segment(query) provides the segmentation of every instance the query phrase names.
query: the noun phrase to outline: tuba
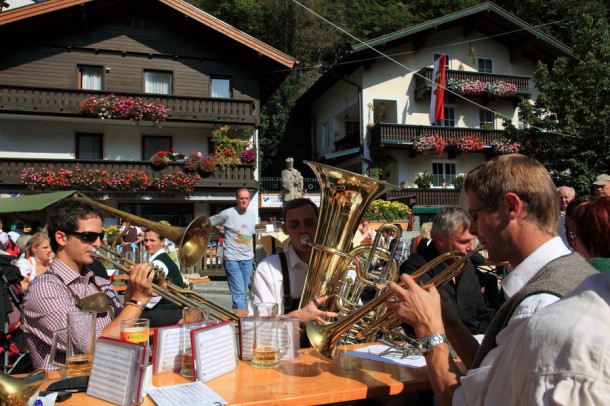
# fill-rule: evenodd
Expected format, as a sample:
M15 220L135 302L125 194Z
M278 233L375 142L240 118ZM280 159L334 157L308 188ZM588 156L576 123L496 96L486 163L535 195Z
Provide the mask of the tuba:
M313 241L307 243L313 247L300 304L301 308L319 296L328 296L327 300L318 306L320 310L340 313L340 317L352 312L359 307L359 299L365 287L374 289L384 286L386 281L398 279L398 267L391 252L377 247L381 236L379 232L372 247L362 246L350 251L352 240L365 211L372 201L396 187L392 185L344 170L308 161L303 161L312 168L319 182L321 193L317 230ZM388 262L380 274L370 275L369 266L377 257ZM353 332L345 332L345 343L349 343ZM380 307L376 312L385 312L386 308ZM377 318L380 314L370 314L369 317ZM355 324L354 329L362 328ZM395 227L388 224L383 227Z

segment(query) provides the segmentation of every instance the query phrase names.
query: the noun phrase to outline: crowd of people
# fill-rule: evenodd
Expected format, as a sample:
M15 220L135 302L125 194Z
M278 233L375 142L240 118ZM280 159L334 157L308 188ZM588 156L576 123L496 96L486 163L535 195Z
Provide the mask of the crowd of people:
M403 328L419 341L419 348L427 361L429 378L437 404L601 404L610 394L610 326L607 321L610 314L610 175L601 174L592 182L595 195L578 196L571 186L556 187L544 165L532 158L517 154L497 156L469 172L463 185L468 208L442 207L430 222L421 225L421 235L408 242L400 225L376 231L363 219L353 241L353 246L370 245L376 241L393 256L400 271L402 285L390 282L388 286L394 296L384 305L404 323ZM103 218L99 208L81 200L65 200L54 205L44 230L28 234L19 222L11 232L0 232L1 254L13 254L9 239L15 243L25 296L22 308L23 328L34 367L54 369L49 360L52 332L65 326L67 311L91 310L97 313L96 334L119 338L119 321L135 318L149 318L152 327L178 323L181 317L181 307L152 293L153 266L162 270L169 282L183 287L182 271L167 254L166 238L154 230L126 230L122 246L128 253L135 243L144 246L149 261L132 266L124 299L120 299L109 280L95 273L96 261L92 252L104 242ZM302 324L312 320L325 325L340 315L322 308L328 296L313 297L300 306L306 280L318 221L318 208L312 200L298 196L284 202L282 230L292 241L287 251L269 256L255 266L253 260L256 217L250 206L251 190L236 190L236 205L209 218L224 240L224 265L234 308L252 313L256 303L277 302L280 314L298 318ZM435 264L415 279L411 277L440 255L451 250L458 256L469 255L461 273L441 286L421 287L444 271L455 258ZM481 267L489 263L509 263L506 275L482 272ZM477 241L485 249L486 257L474 252ZM453 361L456 352L466 372ZM474 337L485 334L481 343ZM104 300L86 300L95 296ZM60 343L59 352L67 349Z

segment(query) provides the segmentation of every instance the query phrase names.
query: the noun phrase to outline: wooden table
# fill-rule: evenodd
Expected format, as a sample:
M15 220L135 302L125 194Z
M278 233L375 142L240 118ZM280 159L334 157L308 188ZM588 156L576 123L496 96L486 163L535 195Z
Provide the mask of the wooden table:
M236 370L205 383L231 405L243 404L252 405L299 405L335 403L431 389L425 367L415 369L349 356L343 356L343 352L371 344L360 344L341 347L340 354L336 359L328 360L312 349L303 349L298 361L284 362L276 369L258 369L251 367L250 362L239 362ZM77 393L60 405L75 406L103 405L109 403L82 393ZM153 386L165 386L183 383L188 381L174 372L153 377ZM43 388L60 377L58 372L49 372ZM150 398L146 397L143 405L155 405Z

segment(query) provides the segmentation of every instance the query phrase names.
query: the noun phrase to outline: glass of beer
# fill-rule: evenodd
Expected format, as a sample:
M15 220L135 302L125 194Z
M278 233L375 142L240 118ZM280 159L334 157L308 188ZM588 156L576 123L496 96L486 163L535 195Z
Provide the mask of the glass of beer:
M120 326L120 332L122 340L145 345L148 349L149 341L149 331L150 321L147 319L130 319L121 321Z
M192 354L191 339L190 334L192 330L206 326L209 316L208 312L202 309L188 308L183 308L182 315L183 328L182 329L181 358L181 364L180 375L189 379L194 377L193 361Z
M95 332L96 313L88 311L67 312L67 327L53 332L52 343L50 358L52 365L64 367L66 377L89 376L92 364L96 337ZM65 357L65 364L55 361L58 344L66 348Z
M277 315L279 306L275 303L259 303L254 305L254 341L252 357L252 366L258 368L274 368L279 366L280 355L279 342L279 327Z

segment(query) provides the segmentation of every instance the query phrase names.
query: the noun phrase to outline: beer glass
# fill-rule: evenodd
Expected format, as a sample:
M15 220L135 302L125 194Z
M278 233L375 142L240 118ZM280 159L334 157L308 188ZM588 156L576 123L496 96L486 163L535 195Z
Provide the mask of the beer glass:
M209 315L207 311L202 309L188 308L183 308L182 315L182 320L183 324L182 331L181 354L181 366L180 375L186 378L193 378L194 376L192 352L191 343L190 332L195 329L206 326Z
M259 303L254 305L254 341L251 366L258 368L274 368L279 366L280 355L279 342L279 327L277 315L279 306L275 303Z
M67 312L67 327L53 332L51 351L50 358L51 365L59 366L65 368L65 377L89 376L92 365L96 335L95 333L96 313L88 311ZM56 361L56 356L59 351L65 351L65 364L60 362Z
M148 347L149 343L149 327L150 321L147 319L128 319L120 322L120 332L122 340L145 345Z

